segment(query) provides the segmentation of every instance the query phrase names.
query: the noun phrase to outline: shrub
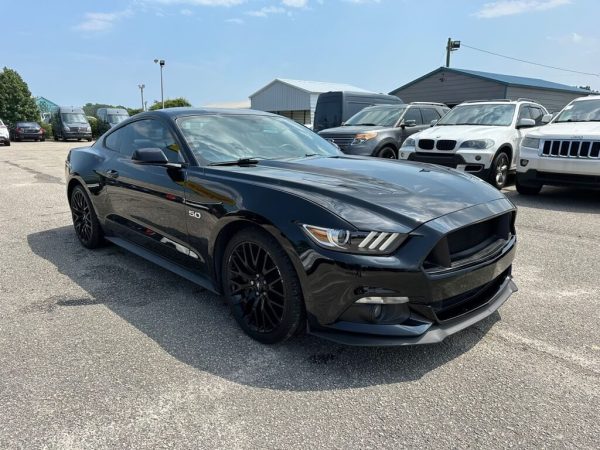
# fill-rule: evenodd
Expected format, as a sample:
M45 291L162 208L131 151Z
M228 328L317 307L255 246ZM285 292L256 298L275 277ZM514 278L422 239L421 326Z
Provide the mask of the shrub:
M52 129L52 125L49 123L41 122L40 125L44 130L46 139L50 138L53 136Z

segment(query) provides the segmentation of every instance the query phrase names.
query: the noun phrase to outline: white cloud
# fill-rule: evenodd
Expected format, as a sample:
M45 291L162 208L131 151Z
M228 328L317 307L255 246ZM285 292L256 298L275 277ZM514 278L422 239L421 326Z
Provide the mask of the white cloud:
M380 3L380 0L342 0L345 2L357 4L378 3Z
M183 4L193 6L223 6L227 7L239 5L246 2L246 0L143 0L149 3L157 3L165 5Z
M260 9L246 12L247 15L257 17L266 17L273 14L282 14L286 12L286 9L282 8L283 7L272 6L268 6Z
M484 4L482 8L473 15L479 18L493 18L547 10L551 9L571 3L571 0L500 0Z
M561 44L565 44L582 46L595 47L598 43L598 39L593 37L582 35L576 32L572 32L567 34L558 36L548 36L546 39L550 41L557 42Z
M193 12L189 9L185 8L180 10L180 14L185 16L189 16L193 15Z
M93 32L99 32L108 30L113 27L115 22L132 14L131 10L126 10L117 12L105 13L91 12L85 13L83 21L74 27L75 30Z
M244 20L240 18L231 18L224 21L227 23L231 23L240 25L244 23Z
M304 8L308 5L308 0L282 0L282 4L288 7L300 8Z

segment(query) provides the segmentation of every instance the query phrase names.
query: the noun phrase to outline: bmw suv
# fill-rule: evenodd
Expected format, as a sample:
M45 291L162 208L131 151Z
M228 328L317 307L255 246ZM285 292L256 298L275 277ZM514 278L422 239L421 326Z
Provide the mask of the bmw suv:
M400 159L432 163L454 168L480 177L499 189L505 186L509 173L516 171L520 142L524 134L524 130L543 125L543 117L548 111L540 104L528 99L506 100L468 101L455 107L433 126L406 140L400 150Z
M344 153L352 155L371 156L396 159L398 155L398 150L407 137L430 126L430 122L439 120L449 109L446 105L439 103L426 103L417 102L409 104L389 105L378 105L365 108L346 121L343 126L324 130L319 132L320 136L337 145Z

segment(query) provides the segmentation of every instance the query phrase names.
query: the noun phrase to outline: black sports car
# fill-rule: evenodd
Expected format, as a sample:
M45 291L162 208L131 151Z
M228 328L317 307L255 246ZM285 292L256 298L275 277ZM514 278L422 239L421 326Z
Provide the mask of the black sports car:
M516 289L510 274L516 246L514 205L499 191L471 175L427 164L347 156L312 131L281 116L250 110L203 110L177 108L139 114L113 128L90 147L72 149L66 161L68 196L76 234L83 245L91 249L108 240L225 297L239 325L252 337L264 343L276 343L304 330L342 343L362 345L400 345L436 342L485 318L501 306Z

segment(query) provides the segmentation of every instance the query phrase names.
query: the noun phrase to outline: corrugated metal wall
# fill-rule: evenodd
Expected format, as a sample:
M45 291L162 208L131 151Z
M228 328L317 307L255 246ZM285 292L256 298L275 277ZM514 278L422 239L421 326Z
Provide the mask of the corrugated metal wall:
M311 94L305 91L293 87L276 80L272 85L250 98L251 102L251 108L259 110L272 112L279 111L311 110Z
M573 93L528 88L514 87L507 87L507 98L515 99L520 98L528 98L538 102L547 108L549 112L558 112L567 104L574 99L581 96L580 94Z
M505 98L505 86L499 83L467 76L451 72L443 72L434 74L404 89L393 93L405 102L422 101L442 102L452 106L467 100L492 99Z
M275 113L291 119L303 125L307 125L312 123L312 115L310 110L300 110L298 111L270 111Z

